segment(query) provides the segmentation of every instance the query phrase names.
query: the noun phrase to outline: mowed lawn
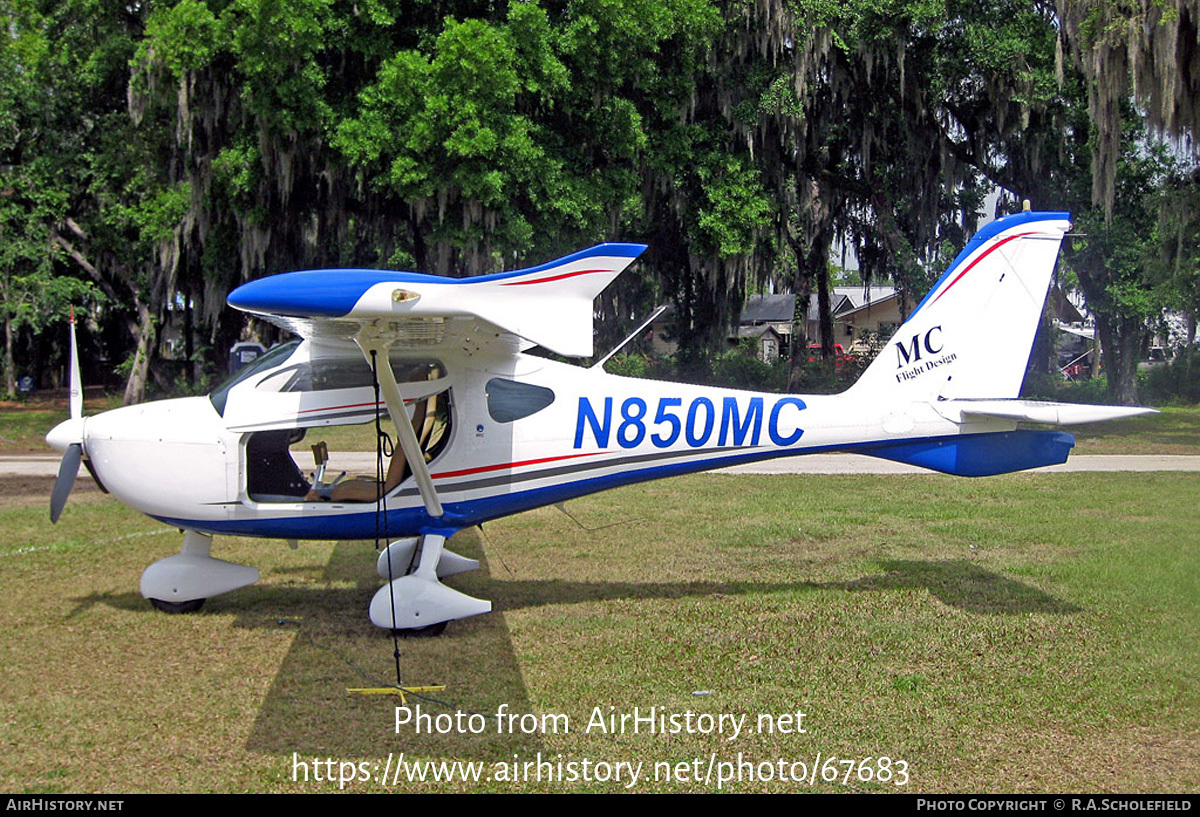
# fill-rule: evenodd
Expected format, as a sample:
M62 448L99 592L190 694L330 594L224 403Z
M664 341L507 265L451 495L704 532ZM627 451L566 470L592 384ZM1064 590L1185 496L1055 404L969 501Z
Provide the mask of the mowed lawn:
M451 549L484 560L484 569L447 582L495 603L496 613L452 624L442 638L400 642L403 682L447 686L419 704L434 735L395 725L395 698L348 695L345 688L395 683L392 639L369 624L365 608L379 585L373 544L217 539L213 555L260 568L260 584L214 599L196 616L167 616L153 611L136 590L144 566L178 549L180 535L79 484L58 526L50 526L42 495L7 496L0 511L0 714L6 750L0 758L0 787L9 792L337 791L339 775L354 777L347 790L379 791L379 775L399 759L479 762L479 781L395 782L390 788L408 791L617 791L629 785L628 764L642 764L635 790L725 791L882 791L927 792L1196 791L1200 786L1200 474L1024 474L976 480L931 475L822 477L695 475L615 491L568 504L573 520L552 507L459 533ZM632 729L634 712L676 719L677 730ZM498 711L524 716L499 730ZM619 730L602 732L596 715Z

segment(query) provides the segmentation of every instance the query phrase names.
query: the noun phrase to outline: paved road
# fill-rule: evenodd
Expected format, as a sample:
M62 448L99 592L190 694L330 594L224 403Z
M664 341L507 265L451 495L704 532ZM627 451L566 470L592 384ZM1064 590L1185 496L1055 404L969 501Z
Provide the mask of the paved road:
M751 474L910 474L931 473L925 469L861 455L843 454L815 454L804 456L783 458L725 468L712 473ZM1050 472L1101 472L1200 471L1200 456L1184 455L1076 455L1069 458L1067 463L1035 470ZM31 455L27 456L0 456L0 476L56 476L60 458L53 455ZM339 454L335 452L330 463L331 471L345 469L358 473L374 472L374 455L369 453ZM303 461L300 466L304 468L309 464Z

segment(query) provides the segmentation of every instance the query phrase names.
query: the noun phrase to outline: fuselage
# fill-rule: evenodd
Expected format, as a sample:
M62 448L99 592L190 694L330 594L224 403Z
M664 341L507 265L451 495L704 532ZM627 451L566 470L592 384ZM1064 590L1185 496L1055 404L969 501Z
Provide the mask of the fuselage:
M377 399L364 358L350 350L323 350L306 341L279 350L210 396L161 401L109 411L83 421L84 450L100 480L121 502L170 524L205 533L289 538L345 539L411 535L436 530L454 530L510 514L623 485L751 461L823 451L860 450L969 433L1005 432L1016 422L993 420L964 424L943 417L930 402L889 403L819 395L766 394L622 377L525 354L489 356L485 350L431 348L428 354L394 354L391 361L411 416L425 402L428 467L445 514L431 517L410 474L378 503L331 501L312 496L297 444L317 442L336 428L357 426L373 442L375 415L390 429L382 398ZM331 444L331 464L338 468L336 445Z
M258 570L211 557L212 535L227 534L290 539L390 539L376 566L386 584L371 601L371 621L382 628L420 631L491 610L490 603L445 586L438 578L478 567L478 562L446 550L446 541L459 529L518 512L633 483L770 458L830 451L854 451L960 476L984 476L1064 463L1074 439L1062 431L1016 429L1019 421L1063 425L1129 416L1146 410L1033 402L1017 398L1060 243L1070 224L1065 213L1022 213L980 229L851 389L840 395L767 394L621 377L524 353L533 344L570 359L593 355L593 300L645 248L631 244L602 244L530 269L457 279L381 270L314 270L261 278L231 292L228 302L303 338L274 348L207 396L150 403L83 418L78 369L72 364L70 415L46 440L64 453L50 503L51 521L58 519L84 456L102 485L131 507L186 531L180 553L158 560L141 575L140 592L163 610L194 610L208 598L258 581Z

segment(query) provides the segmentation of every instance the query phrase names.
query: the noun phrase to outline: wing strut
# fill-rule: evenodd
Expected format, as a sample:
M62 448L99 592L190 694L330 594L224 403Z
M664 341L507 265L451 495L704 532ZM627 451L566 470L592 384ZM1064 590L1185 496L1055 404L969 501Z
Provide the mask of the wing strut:
M404 407L403 397L390 364L388 345L377 339L360 335L356 340L370 364L372 351L378 355L380 365L376 366L381 393L385 400L389 415L396 428L398 440L413 474L426 509L432 517L442 517L443 510L414 430Z

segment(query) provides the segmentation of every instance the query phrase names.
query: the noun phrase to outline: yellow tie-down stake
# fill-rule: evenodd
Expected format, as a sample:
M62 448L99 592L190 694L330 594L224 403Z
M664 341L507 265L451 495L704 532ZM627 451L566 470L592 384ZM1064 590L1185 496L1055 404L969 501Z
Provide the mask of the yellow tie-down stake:
M377 695L397 695L401 698L402 704L407 705L406 694L417 694L439 692L444 691L446 685L428 685L424 686L397 686L366 688L348 688L347 693L352 694Z

